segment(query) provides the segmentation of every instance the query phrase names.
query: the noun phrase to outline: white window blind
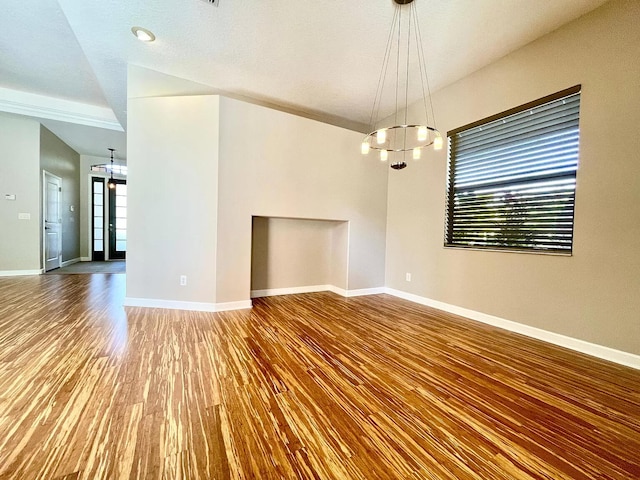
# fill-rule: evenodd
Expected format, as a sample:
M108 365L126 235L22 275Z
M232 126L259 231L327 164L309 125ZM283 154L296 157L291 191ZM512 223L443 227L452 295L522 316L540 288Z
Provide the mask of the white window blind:
M448 201L445 246L544 251L560 253L572 253L576 175L578 163L580 91L578 86L448 133L449 143L449 174Z

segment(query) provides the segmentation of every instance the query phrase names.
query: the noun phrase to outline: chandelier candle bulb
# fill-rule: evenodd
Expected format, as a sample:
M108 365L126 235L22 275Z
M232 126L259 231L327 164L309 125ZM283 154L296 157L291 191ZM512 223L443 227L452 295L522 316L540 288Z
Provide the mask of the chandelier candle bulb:
M384 162L386 162L388 159L388 151L386 150L380 150L380 160Z
M426 126L421 126L418 128L417 135L417 140L420 142L425 142L427 139L428 134L428 130Z
M376 134L377 142L378 144L382 144L386 142L386 138L387 138L386 134L386 130L378 130Z
M443 138L440 134L436 134L433 144L434 144L434 150L442 150L443 146Z
M370 145L368 142L364 141L361 145L361 153L362 155L366 155L369 153L370 149Z
M418 147L417 147L413 149L413 159L415 160L419 160L421 157L421 149Z

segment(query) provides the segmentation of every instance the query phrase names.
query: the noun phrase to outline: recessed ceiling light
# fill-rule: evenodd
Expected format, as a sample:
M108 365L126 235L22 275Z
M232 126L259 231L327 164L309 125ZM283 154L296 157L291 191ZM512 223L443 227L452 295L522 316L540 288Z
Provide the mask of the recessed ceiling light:
M156 38L154 34L150 31L144 28L140 27L132 27L131 31L140 41L147 42L153 42Z

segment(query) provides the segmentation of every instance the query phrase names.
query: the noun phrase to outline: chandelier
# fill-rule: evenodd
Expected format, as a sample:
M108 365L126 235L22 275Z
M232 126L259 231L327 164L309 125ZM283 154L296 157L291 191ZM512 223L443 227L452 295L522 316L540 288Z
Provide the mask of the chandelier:
M369 124L371 132L365 136L361 146L361 154L366 155L372 150L379 151L380 161L387 161L391 157L391 168L398 170L407 167L406 158L410 151L414 160L420 160L422 149L431 145L437 150L441 150L443 146L443 139L436 127L426 66L418 17L414 0L393 0L395 8L392 24L387 43ZM419 66L419 83L415 81L415 87L420 86L420 93L424 110L423 122L409 121L408 116L410 81L409 74L412 53ZM390 126L380 126L381 120L379 114L390 63L392 74L395 67L395 87L392 91L395 96L395 115L387 121L396 123ZM412 41L416 44L413 51L411 45Z
M113 176L114 170L114 153L115 149L111 148L107 148L110 152L110 177L107 183L109 189L115 189L116 187L116 183Z

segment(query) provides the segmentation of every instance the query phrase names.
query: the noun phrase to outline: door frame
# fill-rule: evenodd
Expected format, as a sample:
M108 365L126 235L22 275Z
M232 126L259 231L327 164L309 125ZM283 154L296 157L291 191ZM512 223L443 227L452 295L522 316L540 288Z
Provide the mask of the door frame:
M41 263L43 272L49 271L46 268L46 199L46 177L47 175L56 179L60 182L60 187L58 201L59 209L62 204L61 198L62 194L62 178L44 169L42 171L42 183L41 187L42 201L41 228L42 247L41 251L42 255ZM62 219L60 216L60 225L58 266L53 268L62 268L62 248L63 236ZM61 208L58 213L62 214Z

